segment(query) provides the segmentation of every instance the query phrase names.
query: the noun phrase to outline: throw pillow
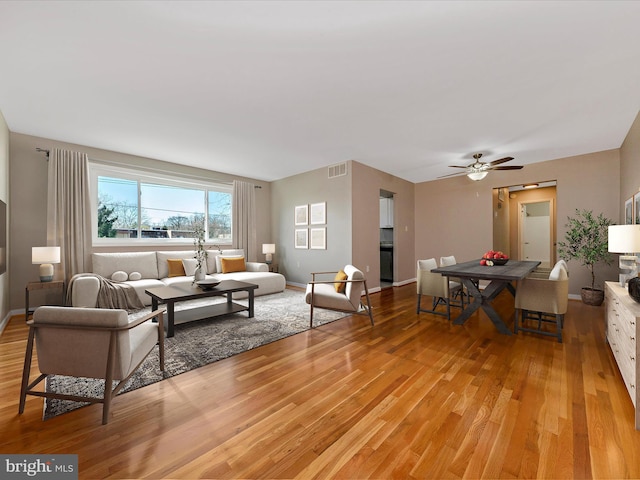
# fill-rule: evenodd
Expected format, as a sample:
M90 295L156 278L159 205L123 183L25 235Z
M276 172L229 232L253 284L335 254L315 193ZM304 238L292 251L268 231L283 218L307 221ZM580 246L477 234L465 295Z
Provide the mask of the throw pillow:
M194 276L197 266L197 259L193 258L195 259L183 259L182 261L185 273L188 276Z
M220 273L224 273L222 271L222 264L221 262L223 258L225 258L240 259L240 258L244 259L244 256L240 255L216 255L215 259L216 265L216 272Z
M116 282L123 282L127 280L128 276L126 272L122 271L117 271L112 274L111 279L112 280Z
M346 288L346 283L339 282L341 281L349 279L348 278L347 274L342 270L340 270L340 271L336 273L334 280L335 281L334 286L337 293L344 293Z
M246 267L244 257L234 258L228 258L223 257L221 260L222 269L222 273L228 273L245 271Z
M141 273L139 272L133 272L129 274L129 280L134 281L140 280L142 277Z
M181 259L167 259L169 272L168 277L186 276L184 267Z

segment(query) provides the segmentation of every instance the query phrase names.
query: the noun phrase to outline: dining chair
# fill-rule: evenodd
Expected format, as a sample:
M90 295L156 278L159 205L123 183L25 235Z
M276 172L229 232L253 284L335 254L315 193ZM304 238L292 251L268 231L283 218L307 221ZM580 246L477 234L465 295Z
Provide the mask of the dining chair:
M112 400L157 344L159 345L159 368L164 371L164 340L163 309L157 310L129 322L127 310L117 309L42 306L35 310L32 320L28 320L29 331L23 371L18 413L23 414L27 395L83 402L103 404L102 425L107 423ZM37 390L33 389L50 375L104 379L104 392L102 397L95 397ZM37 352L37 361L40 374L33 382L29 383L34 346L34 342ZM158 319L155 324L151 319Z
M528 277L518 282L515 300L515 315L514 330L516 334L521 331L556 337L558 342L562 344L562 332L564 321L564 317L568 307L568 274L562 261L558 261L554 266L547 278ZM555 325L555 331L550 330L549 325Z
M417 260L417 304L416 313L425 312L444 316L450 321L450 308L452 305L450 294L450 282L447 278L438 273L432 273L431 270L437 268L437 264L435 258L423 260ZM423 295L432 296L432 309L427 309L422 308L422 299ZM441 311L436 310L440 304L444 304L446 308L446 313ZM453 306L461 306L457 304Z
M451 299L452 305L460 305L464 310L465 302L465 298L469 298L468 293L464 287L461 279L457 277L448 277L449 283L449 291L451 295ZM440 259L440 266L442 267L456 265L456 261L455 256L442 256ZM470 304L470 299L466 302Z

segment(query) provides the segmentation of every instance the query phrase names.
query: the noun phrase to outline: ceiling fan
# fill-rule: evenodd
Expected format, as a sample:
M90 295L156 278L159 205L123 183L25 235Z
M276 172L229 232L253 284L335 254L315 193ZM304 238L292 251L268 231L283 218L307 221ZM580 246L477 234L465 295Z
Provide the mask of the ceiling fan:
M453 168L460 168L465 169L464 173L471 179L475 181L481 180L487 175L490 170L513 170L522 169L523 165L507 166L501 166L501 164L513 160L513 157L506 157L489 162L485 162L479 161L483 154L481 153L477 153L473 155L475 161L466 166L449 165ZM437 178L441 178L463 174L462 172L445 175Z

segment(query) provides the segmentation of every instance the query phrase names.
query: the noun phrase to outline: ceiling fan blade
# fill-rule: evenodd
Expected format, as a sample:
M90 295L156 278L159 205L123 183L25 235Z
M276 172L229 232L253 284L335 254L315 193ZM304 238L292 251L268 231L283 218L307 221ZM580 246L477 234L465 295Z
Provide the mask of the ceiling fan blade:
M463 168L465 169L469 167L467 166L451 165L449 165L449 166L449 167L454 168Z
M449 174L437 177L438 178L443 178L447 177L456 176L464 175L467 173L465 172L459 172L457 173Z
M518 166L501 166L489 167L488 170L516 170L521 169L524 167L520 165Z
M514 159L513 157L505 157L503 158L489 162L489 165L492 166L498 165L502 163L504 163L510 161Z

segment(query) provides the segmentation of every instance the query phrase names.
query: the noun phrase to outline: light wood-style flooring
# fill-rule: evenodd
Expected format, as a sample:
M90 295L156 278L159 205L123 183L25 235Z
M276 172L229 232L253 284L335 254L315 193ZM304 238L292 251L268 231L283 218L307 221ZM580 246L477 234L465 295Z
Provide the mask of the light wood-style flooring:
M501 336L483 313L477 313L463 326L454 326L441 317L415 312L415 284L383 291L372 296L376 325L372 328L365 316L352 316L119 396L114 402L109 423L101 426L101 404L87 407L42 422L42 399L29 397L24 415L18 415L19 387L27 333L22 316L13 318L0 339L0 453L78 453L80 479L127 478L180 479L268 478L417 479L450 478L640 478L640 433L634 429L633 407L604 338L604 307L591 307L571 300L564 328L564 343L531 334ZM513 298L505 291L497 298L498 312L513 320Z

